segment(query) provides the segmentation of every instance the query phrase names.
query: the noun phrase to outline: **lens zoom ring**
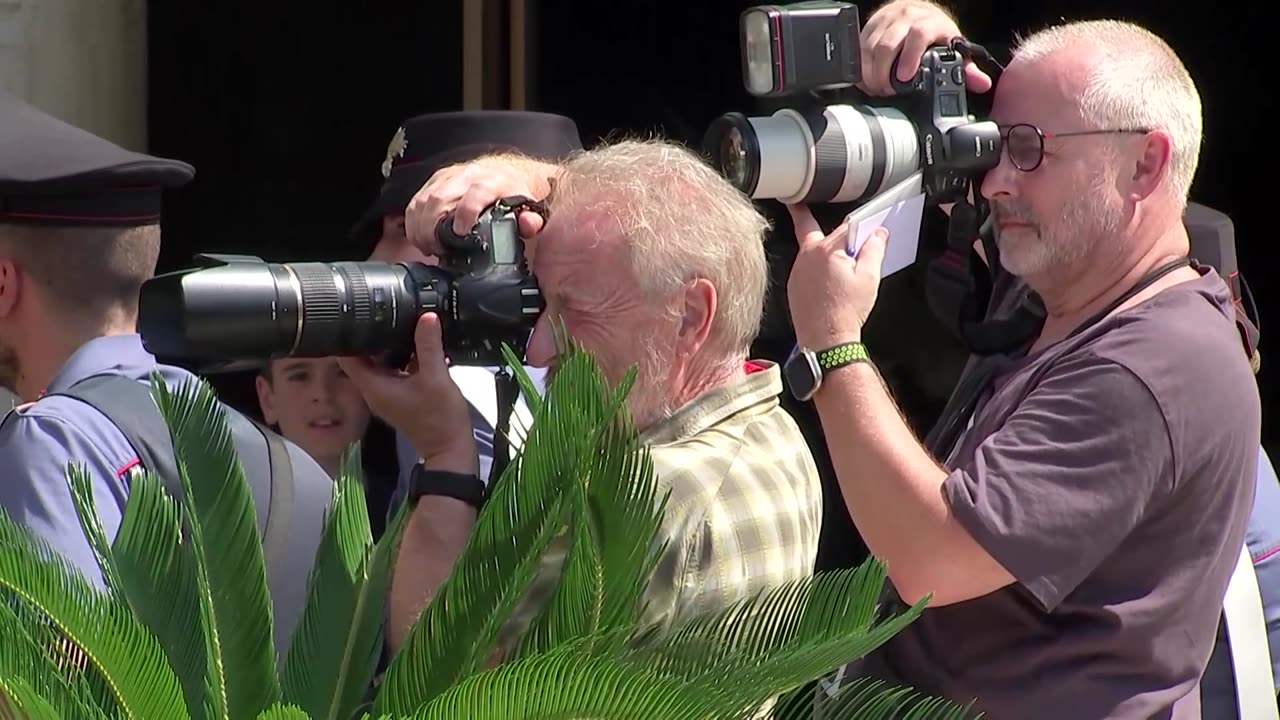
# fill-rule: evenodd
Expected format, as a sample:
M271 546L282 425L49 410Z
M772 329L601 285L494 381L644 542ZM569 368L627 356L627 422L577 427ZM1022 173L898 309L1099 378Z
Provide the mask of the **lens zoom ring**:
M341 299L335 283L333 273L328 266L322 263L298 263L291 266L298 277L302 291L302 338L299 344L299 350L306 350L313 341L323 341L337 333L341 319Z
M336 265L341 272L349 290L351 306L348 310L354 322L359 323L367 321L372 317L371 295L366 276L356 268L343 264Z
M814 142L815 164L811 186L805 198L806 202L826 202L835 197L843 183L847 167L848 152L843 130L836 119L828 116L824 133Z

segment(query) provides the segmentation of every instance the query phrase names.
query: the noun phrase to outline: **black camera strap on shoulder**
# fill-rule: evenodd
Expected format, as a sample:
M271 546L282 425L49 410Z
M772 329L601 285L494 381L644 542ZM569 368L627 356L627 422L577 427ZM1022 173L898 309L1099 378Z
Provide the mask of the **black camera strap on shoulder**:
M1043 309L1039 323L1031 337L1025 339L1021 347L1005 353L993 353L980 356L972 365L961 379L938 420L926 438L926 446L935 459L945 463L954 450L978 404L979 400L998 372L1029 351L1031 342L1043 326ZM1181 257L1155 269L1144 276L1124 293L1072 330L1066 337L1073 337L1101 321L1135 296L1163 277L1178 269L1190 265L1197 268L1199 263L1188 257ZM1015 315L1025 311L1021 305L1014 311ZM1027 297L1035 296L1028 291Z

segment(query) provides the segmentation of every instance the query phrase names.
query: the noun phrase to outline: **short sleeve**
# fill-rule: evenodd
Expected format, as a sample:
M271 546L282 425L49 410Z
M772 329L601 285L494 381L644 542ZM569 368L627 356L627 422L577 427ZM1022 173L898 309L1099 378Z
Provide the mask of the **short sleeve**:
M108 539L113 539L120 523L126 495L125 480L130 465L129 458L113 458L83 431L64 418L41 415L17 415L9 418L0 432L0 466L3 470L4 482L0 483L0 505L17 524L24 526L43 539L94 583L100 583L100 570L76 514L68 479L68 465L73 462L89 470L98 515Z
M973 538L1050 611L1075 589L1136 527L1153 501L1172 490L1174 473L1172 443L1163 413L1147 386L1126 367L1092 355L1081 355L1054 366L998 430L979 444L969 458L962 458L943 486L952 513Z

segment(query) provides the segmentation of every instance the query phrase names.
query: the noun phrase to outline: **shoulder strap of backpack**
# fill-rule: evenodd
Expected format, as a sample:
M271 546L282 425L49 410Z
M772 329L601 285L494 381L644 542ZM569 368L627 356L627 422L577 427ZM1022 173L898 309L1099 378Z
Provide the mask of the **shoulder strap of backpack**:
M285 559L285 550L292 518L294 482L291 460L282 438L260 422L250 419L266 441L271 479L268 510L263 539L264 558L269 576L277 576Z
M105 416L117 427L137 453L142 466L157 476L171 497L178 501L184 496L170 432L152 396L150 385L127 377L112 375L96 375L80 380L65 391L50 394L71 397L92 406Z

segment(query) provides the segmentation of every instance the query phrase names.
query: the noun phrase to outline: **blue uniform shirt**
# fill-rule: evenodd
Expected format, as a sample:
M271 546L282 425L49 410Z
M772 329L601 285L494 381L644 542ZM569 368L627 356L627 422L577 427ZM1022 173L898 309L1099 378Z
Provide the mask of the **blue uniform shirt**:
M130 470L141 463L135 450L111 421L91 406L70 397L51 396L16 408L0 430L0 467L4 467L4 482L0 483L0 504L15 521L32 529L92 581L101 586L100 569L77 519L67 480L67 467L72 461L88 469L100 521L109 541L116 536L129 488ZM270 577L277 650L283 653L306 598L306 585L323 525L323 515L330 499L332 485L326 473L301 448L286 442L293 470L294 487L287 544L284 550L295 566L283 577ZM45 390L50 394L65 391L77 382L92 375L115 374L148 383L150 373L157 368L171 387L193 376L183 369L159 364L143 347L138 334L100 337L82 345L66 362ZM265 479L269 477L266 447L264 443L258 452L241 452L240 458L257 512L259 534L264 532L271 489ZM229 422L249 422L234 413Z
M1255 500L1246 531L1246 544L1252 557L1267 626L1269 649L1271 654L1274 680L1280 685L1280 482L1266 452L1260 448ZM1225 626L1220 622L1217 643L1201 683L1202 714L1206 718L1238 718L1234 678Z

